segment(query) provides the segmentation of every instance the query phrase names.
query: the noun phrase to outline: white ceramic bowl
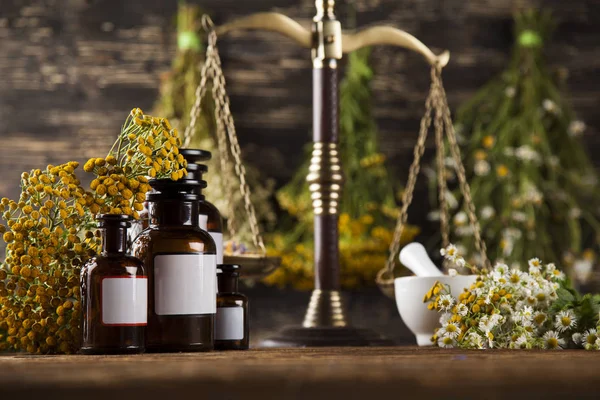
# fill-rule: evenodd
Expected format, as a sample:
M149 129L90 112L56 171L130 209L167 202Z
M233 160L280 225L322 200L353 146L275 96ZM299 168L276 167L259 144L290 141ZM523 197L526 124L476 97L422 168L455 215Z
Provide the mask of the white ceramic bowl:
M431 338L434 332L435 328L439 326L440 313L427 309L427 304L423 302L424 296L436 281L450 285L451 292L454 297L458 296L462 291L476 281L478 275L459 275L452 277L445 275L444 276L420 277L415 276L395 278L395 297L398 309L401 317L404 322L416 337L418 346L425 346L432 345Z

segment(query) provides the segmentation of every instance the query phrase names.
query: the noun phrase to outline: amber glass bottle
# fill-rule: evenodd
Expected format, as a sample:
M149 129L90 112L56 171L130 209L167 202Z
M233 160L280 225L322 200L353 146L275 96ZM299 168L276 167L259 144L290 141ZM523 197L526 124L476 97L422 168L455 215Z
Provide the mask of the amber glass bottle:
M148 281L143 264L139 259L126 255L126 240L130 217L123 215L101 215L97 217L102 234L102 252L83 267L81 273L82 323L82 343L81 352L85 354L130 354L143 352L145 347L145 334L147 322L147 295Z
M199 227L198 204L199 196L195 193L207 184L205 182L186 179L175 181L168 179L150 180L153 192L147 194L150 223L149 227L140 234L133 244L133 254L143 260L147 268L149 289L148 304L148 323L146 339L146 350L154 352L185 351L208 351L214 348L214 322L216 310L216 247L210 235Z
M222 218L220 213L216 207L206 199L199 189L196 194L200 195L199 205L200 227L208 232L215 242L217 250L217 264L223 264L223 245ZM184 157L188 163L187 169L188 173L187 179L202 181L204 174L208 172L208 167L203 164L199 164L199 162L206 161L211 159L211 153L205 150L195 149L181 149L180 152Z
M218 292L217 297L217 309L215 339L215 349L222 350L244 350L249 348L248 300L246 296L238 292L239 266L230 264L224 264L217 267Z

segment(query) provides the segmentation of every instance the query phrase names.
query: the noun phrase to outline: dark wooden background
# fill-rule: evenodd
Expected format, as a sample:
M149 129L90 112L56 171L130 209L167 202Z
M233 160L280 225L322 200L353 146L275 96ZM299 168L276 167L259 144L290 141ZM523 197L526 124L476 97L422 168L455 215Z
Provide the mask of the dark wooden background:
M174 19L177 0L1 0L0 10L0 195L16 195L19 172L47 164L105 154L129 109L136 105L149 110L155 100L161 76L168 69L175 50ZM600 146L596 133L600 126L599 101L600 77L596 72L600 66L599 40L600 0L547 0L539 2L500 0L356 0L358 27L380 22L392 24L408 31L436 50L449 49L452 54L451 63L444 74L452 106L457 105L504 67L512 39L511 13L517 7L535 3L553 9L561 21L554 41L548 48L548 60L569 70L568 88L576 110L589 127L584 138L593 156ZM275 34L245 32L222 38L220 45L238 130L246 158L281 183L290 177L302 159L301 147L310 137L311 100L309 51L297 48L290 40ZM376 77L373 83L376 112L381 133L381 145L397 175L399 183L404 182L429 80L427 64L418 55L388 47L375 49L373 57ZM271 10L282 11L308 26L313 12L313 0L195 0L212 14L217 23L253 12ZM344 0L338 8L342 22L346 19L349 0Z
M148 111L156 99L161 75L168 70L176 49L174 23L177 0L0 0L0 196L16 197L20 171L75 159L80 161L106 153L129 110L136 105ZM568 91L579 116L588 124L584 142L600 167L599 110L600 70L600 0L546 0L539 2L500 0L356 0L358 27L380 22L392 24L413 34L437 51L449 49L452 55L444 77L453 108L505 67L512 38L512 10L530 4L553 9L561 21L553 42L546 50L551 63L569 70ZM297 48L291 41L275 34L259 33L237 33L220 39L220 48L244 157L281 184L293 174L303 157L302 145L310 139L311 100L309 51ZM418 55L387 47L374 50L373 63L377 75L373 83L375 108L381 134L380 141L400 184L405 181L430 76L426 63ZM262 339L286 324L300 322L309 293L288 293L284 299L275 289L248 290L253 303L252 311L254 340ZM350 298L349 309L358 325L373 327L402 343L413 340L396 315L394 304L372 289ZM278 10L308 25L314 12L312 0L195 0L209 11L217 23L257 11ZM412 223L424 224L425 206L411 208ZM345 22L348 0L340 1L339 16Z

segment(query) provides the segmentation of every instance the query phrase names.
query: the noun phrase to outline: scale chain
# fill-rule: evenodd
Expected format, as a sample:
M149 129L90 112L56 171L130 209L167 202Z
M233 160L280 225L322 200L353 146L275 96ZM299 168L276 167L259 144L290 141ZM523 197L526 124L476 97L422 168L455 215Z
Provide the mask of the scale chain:
M412 201L416 182L420 169L420 162L424 153L426 137L432 122L432 112L435 111L434 127L437 152L436 156L438 195L440 206L440 221L443 247L447 247L449 243L449 214L446 196L447 192L444 137L444 128L446 131L462 194L464 198L470 223L474 234L476 248L481 255L484 266L489 268L490 263L486 253L486 246L481 236L481 230L477 217L465 171L455 133L441 75L441 67L434 65L431 71L431 84L425 107L426 111L421 121L418 140L414 150L414 158L409 170L408 181L402 199L402 206L397 221L392 242L389 249L389 255L384 269L379 272L376 279L379 285L391 284L393 280L393 272L397 255L399 251L401 237L408 218L408 209Z
M476 210L471 195L470 187L466 177L466 173L462 161L460 149L458 144L454 127L452 123L450 111L447 101L447 97L443 85L440 68L435 71L435 79L437 82L439 96L438 99L438 112L442 113L446 127L451 152L455 162L461 192L464 198L467 208L467 212L474 236L476 248L480 254L484 267L489 269L491 265L487 255L487 249L481 235L481 229L476 214Z
M267 252L259 228L255 210L250 198L250 189L246 180L246 171L241 159L241 150L237 138L234 121L230 110L229 99L225 89L226 84L217 47L217 36L212 23L208 17L204 15L203 24L209 35L205 64L201 72L201 80L195 92L195 101L190 112L190 123L184 133L184 146L189 145L200 113L202 99L206 92L208 79L212 78L212 94L215 101L215 108L214 112L222 173L228 175L234 170L240 182L240 189L252 234L253 243L264 256ZM227 196L230 200L230 213L228 221L228 229L232 238L236 235L236 225L234 199L232 186L225 182L230 179L223 179L223 184ZM234 159L234 168L231 167L230 151ZM227 138L229 138L230 147L228 148Z
M244 202L244 206L248 217L254 245L264 254L266 254L266 250L262 236L259 227L254 206L251 201L250 194L250 189L246 179L246 170L241 159L241 149L238 141L233 118L231 113L229 99L225 90L226 84L225 78L222 70L221 63L218 51L215 46L213 55L214 59L214 73L213 84L216 89L216 101L219 105L222 121L225 125L227 134L229 139L231 153L235 162L235 171L240 183L240 189ZM234 218L234 212L229 218ZM216 35L213 30L211 33Z
M412 202L413 194L416 182L420 169L420 160L424 153L426 139L431 123L431 117L433 105L433 82L426 103L426 112L420 123L420 130L417 144L414 150L414 158L409 170L409 175L408 182L402 197L402 206L397 221L392 242L390 245L389 254L385 268L379 272L376 279L378 283L385 283L393 280L393 270L395 266L395 262L400 246L401 237L408 218L408 208ZM385 274L389 275L388 279L383 278Z

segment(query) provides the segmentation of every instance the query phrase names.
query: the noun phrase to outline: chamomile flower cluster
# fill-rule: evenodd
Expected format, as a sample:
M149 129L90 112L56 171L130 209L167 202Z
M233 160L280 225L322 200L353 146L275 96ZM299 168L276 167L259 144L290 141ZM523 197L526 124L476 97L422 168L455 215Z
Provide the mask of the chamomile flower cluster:
M107 157L89 159L83 170L96 174L89 191L84 189L75 173L79 163L71 162L56 166L50 165L44 170L36 169L21 175L21 193L18 201L2 198L0 202L0 212L5 224L0 224L0 235L7 245L5 259L0 265L0 350L20 350L38 354L59 353L74 353L79 349L81 314L79 278L81 266L100 250L101 236L95 225L94 216L99 213L127 214L137 218L146 194L150 189L147 177L179 179L187 173L185 160L179 153L180 140L168 121L144 115L140 109L134 109L129 116L115 144Z
M94 193L95 202L90 206L93 213L124 214L139 218L139 213L143 208L143 203L146 194L150 189L147 178L169 178L176 180L183 178L187 173L187 162L179 152L181 140L176 129L172 128L168 120L164 118L159 118L144 114L140 108L134 108L129 114L118 138L106 158L91 158L84 164L84 170L95 174L96 178L91 182L90 188Z
M497 264L491 271L482 271L478 277L476 282L461 292L452 294L449 286L437 282L425 296L424 301L428 303L428 308L441 313L440 321L441 326L432 338L433 343L441 347L457 347L471 349L501 348L524 349L538 348L547 349L559 349L571 345L579 345L591 349L600 347L596 329L591 329L578 334L579 320L572 301L571 306L556 307L564 302L557 301L565 280L565 275L552 264L544 264L540 259L530 259L528 272L524 272L501 263ZM466 266L473 269L458 253L455 246L451 245L441 251L446 259L462 267Z

